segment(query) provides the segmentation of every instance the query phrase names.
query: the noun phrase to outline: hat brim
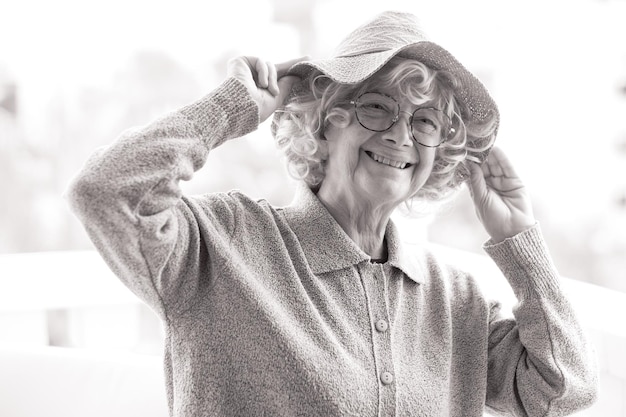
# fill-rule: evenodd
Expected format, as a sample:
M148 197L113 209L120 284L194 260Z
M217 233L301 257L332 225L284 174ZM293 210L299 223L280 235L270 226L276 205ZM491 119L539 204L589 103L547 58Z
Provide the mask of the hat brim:
M359 83L367 79L379 70L396 55L404 58L418 60L434 70L444 70L454 75L459 82L455 89L456 97L469 108L473 120L481 122L494 113L499 117L497 107L484 85L451 54L445 49L430 41L423 41L404 46L396 49L357 55L299 62L290 68L289 73L305 79L312 68L316 68L336 82L346 84L354 84Z
M396 56L419 61L431 68L437 70L443 70L452 74L458 82L454 87L455 97L466 106L470 113L469 118L474 122L481 123L487 119L495 116L496 131L499 123L499 114L497 106L485 86L448 51L435 43L430 41L421 41L406 45L400 48L325 59L303 61L296 64L290 68L287 74L299 76L305 82L314 67L336 82L344 84L354 84L362 82L370 77ZM475 156L482 161L487 157L488 151ZM275 114L275 123L279 120L280 116ZM296 90L304 86L300 85Z

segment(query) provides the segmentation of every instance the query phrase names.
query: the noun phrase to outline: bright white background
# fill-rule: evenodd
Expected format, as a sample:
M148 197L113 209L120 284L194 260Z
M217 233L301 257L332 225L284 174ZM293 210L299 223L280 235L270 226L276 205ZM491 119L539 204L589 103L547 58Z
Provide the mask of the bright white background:
M626 55L626 2L617 0L441 1L290 1L284 0L211 2L144 0L81 1L3 0L0 21L0 95L14 90L16 110L0 109L0 184L4 201L0 210L0 253L90 248L90 244L61 197L66 184L94 148L111 142L123 129L148 122L162 113L201 97L224 78L226 60L240 54L252 54L279 61L306 54L317 58L328 54L344 35L380 10L391 9L410 11L420 16L430 36L451 51L484 81L499 104L503 117L498 142L509 153L532 192L535 209L563 275L625 291L626 287ZM248 138L219 150L187 189L192 193L237 187L280 204L289 202L292 189L265 125ZM431 240L478 252L485 236L475 222L466 197L462 194L456 207L450 209L428 229ZM216 180L213 172L223 174Z
M558 268L567 277L615 290L609 298L596 291L585 315L602 321L599 350L605 353L604 396L614 400L606 409L626 411L623 351L625 330L618 317L607 318L606 311L620 311L616 305L626 291L626 33L626 1L620 0L427 0L385 1L341 0L254 0L204 1L124 0L92 1L0 0L0 258L1 324L5 337L60 345L126 347L131 340L135 351L154 351L150 343L161 339L153 317L110 277L79 224L70 213L62 195L68 182L95 148L111 142L123 129L148 123L160 115L201 97L224 79L226 60L239 54L258 55L277 62L303 55L326 57L343 36L376 13L388 9L409 11L419 16L433 39L451 51L486 84L500 107L502 119L498 142L509 154L530 190L538 217ZM265 124L248 137L226 144L209 156L209 162L184 189L196 193L238 188L281 205L290 202L294 183L288 179ZM476 221L466 193L462 192L454 205L429 222L401 220L406 234L477 253L486 236ZM90 278L90 284L80 285L81 276Z

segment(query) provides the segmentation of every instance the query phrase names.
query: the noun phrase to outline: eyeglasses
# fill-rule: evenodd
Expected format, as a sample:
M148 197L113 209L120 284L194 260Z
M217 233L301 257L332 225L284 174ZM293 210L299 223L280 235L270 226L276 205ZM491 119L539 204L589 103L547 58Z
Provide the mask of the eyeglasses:
M400 118L401 111L410 115L409 122L413 139L422 146L435 148L439 146L453 135L455 130L449 117L439 109L428 107L417 108L413 113L400 110L400 104L393 98L383 93L365 92L355 100L349 102L355 106L357 120L366 129L377 132L382 132L391 128Z

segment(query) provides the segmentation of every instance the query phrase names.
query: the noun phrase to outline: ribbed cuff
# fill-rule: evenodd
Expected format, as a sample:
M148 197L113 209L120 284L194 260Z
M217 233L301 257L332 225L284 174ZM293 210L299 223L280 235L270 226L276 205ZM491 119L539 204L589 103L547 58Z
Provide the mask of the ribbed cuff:
M258 107L243 84L239 81L232 77L227 79L213 91L201 99L189 105L182 108L179 112L192 122L209 148L214 148L229 139L243 136L255 130L259 124L259 112Z
M494 261L508 280L519 300L538 295L542 297L549 296L560 290L558 273L549 253L538 223L527 230L496 244L489 241L482 247Z

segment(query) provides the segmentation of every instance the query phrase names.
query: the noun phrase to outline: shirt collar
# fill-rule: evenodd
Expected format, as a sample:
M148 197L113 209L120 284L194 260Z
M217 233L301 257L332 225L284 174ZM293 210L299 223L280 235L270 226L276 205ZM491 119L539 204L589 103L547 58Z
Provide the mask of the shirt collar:
M298 187L293 203L283 209L286 220L298 238L303 251L314 274L319 274L350 267L362 262L370 261L370 256L360 249L356 244L344 231L315 195L304 183ZM410 256L402 242L396 227L390 219L385 234L388 251L388 263L404 272L409 278L418 283L424 283L424 272L417 261L417 257Z

